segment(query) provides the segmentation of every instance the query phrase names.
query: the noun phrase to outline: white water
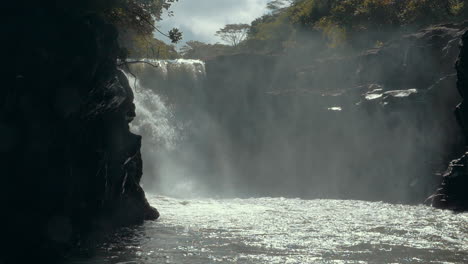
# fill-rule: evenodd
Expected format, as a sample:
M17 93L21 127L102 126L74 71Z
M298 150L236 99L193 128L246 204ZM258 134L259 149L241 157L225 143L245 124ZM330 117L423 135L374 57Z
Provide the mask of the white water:
M140 63L136 64L133 68L138 70L138 68L142 69L150 67L159 72L164 79L168 79L170 71L176 71L182 69L190 73L192 78L196 80L204 77L206 73L205 64L203 61L200 60L186 59L166 60L144 59L142 60L138 60L146 63Z
M139 135L143 134L147 135L152 143L152 147L157 146L172 149L177 141L178 135L176 127L172 120L172 114L169 108L164 103L159 96L152 91L141 86L139 80L128 74L126 74L130 84L133 89L135 98L134 101L136 108L136 118L130 125L131 131Z
M192 169L198 166L197 154L189 153L190 147L183 141L186 131L191 131L191 122L176 115L174 109L157 93L168 86L172 89L186 89L175 85L177 77L189 80L194 84L202 82L205 77L205 63L199 60L191 60L179 59L177 60L146 60L142 63L132 65L132 70L137 74L151 74L156 76L156 81L151 82L154 87L144 87L139 80L130 74L126 74L135 96L136 116L135 120L130 124L130 128L133 133L143 136L142 145L142 151L144 162L144 178L147 184L143 186L148 190L153 190L169 195L176 196L192 194L198 195L194 192L200 192L204 187L199 185ZM185 146L184 152L179 151ZM200 86L194 85L194 90Z
M375 202L332 200L308 200L277 198L242 199L215 200L211 199L199 199L183 200L151 195L150 202L160 210L162 216L157 222L146 222L143 226L121 230L110 243L102 245L93 259L72 262L73 264L84 263L114 263L127 264L172 263L176 264L189 263L193 264L224 263L461 263L468 263L468 214L458 214L422 206L393 205Z

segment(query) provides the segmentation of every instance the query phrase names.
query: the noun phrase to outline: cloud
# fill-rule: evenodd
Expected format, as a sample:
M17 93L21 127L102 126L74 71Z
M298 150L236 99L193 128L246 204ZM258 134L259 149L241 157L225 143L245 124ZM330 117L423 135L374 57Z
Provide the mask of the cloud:
M179 28L184 34L184 41L195 40L211 43L221 42L221 40L214 35L217 30L221 28L226 24L237 23L246 23L248 24L256 18L266 13L266 4L269 0L181 0L174 4L171 9L174 13L174 17L164 17L163 21L157 24L164 33L175 27ZM156 35L157 39L162 37Z

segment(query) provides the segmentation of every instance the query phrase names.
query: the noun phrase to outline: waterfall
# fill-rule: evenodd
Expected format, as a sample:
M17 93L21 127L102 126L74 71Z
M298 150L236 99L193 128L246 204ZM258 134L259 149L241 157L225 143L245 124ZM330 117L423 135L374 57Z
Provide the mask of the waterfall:
M383 200L401 202L416 200L426 196L426 190L432 190L431 181L425 179L442 160L438 153L442 153L445 145L444 124L451 122L433 110L432 105L418 103L424 95L424 90L405 87L376 91L375 84L365 89L350 89L346 93L327 96L309 91L298 90L291 92L285 90L275 95L270 92L271 83L276 77L276 69L264 69L269 63L262 60L233 56L228 59L222 58L205 63L198 60L146 60L142 63L131 63L128 76L134 90L137 116L131 125L133 132L142 136L143 176L142 184L146 191L179 198L203 197L285 197ZM295 77L288 76L283 83L295 85ZM434 116L434 122L427 122L427 114Z
M137 134L142 134L148 137L151 141L152 145L159 146L169 149L174 148L177 138L177 130L173 123L173 116L170 110L161 99L159 95L148 89L145 89L140 83L140 81L130 74L126 73L126 75L133 90L135 98L134 101L136 108L136 119L130 124L131 131Z
M146 190L174 196L186 195L195 195L203 189L197 181L196 172L194 168L203 166L201 161L196 159L196 152L189 142L184 140L194 129L193 106L199 103L199 95L204 93L195 90L201 89L205 76L205 65L203 61L182 59L174 60L154 60L146 59L139 63L132 63L129 70L132 73L125 73L135 94L134 102L136 107L136 118L131 124L132 132L143 136L142 147L143 165L144 175L142 184ZM190 118L186 117L190 112Z
M200 60L185 59L167 60L158 60L152 59L134 60L130 59L129 62L141 62L131 66L133 70L141 71L148 70L153 70L155 74L160 73L166 80L171 73L181 69L189 72L194 80L199 80L205 77L206 73L205 67L205 63Z

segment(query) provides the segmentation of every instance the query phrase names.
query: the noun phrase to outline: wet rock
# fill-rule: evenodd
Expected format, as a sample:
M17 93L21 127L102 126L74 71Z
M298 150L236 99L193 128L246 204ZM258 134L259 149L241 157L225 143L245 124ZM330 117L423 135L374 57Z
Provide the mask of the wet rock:
M427 202L437 207L441 208L463 210L468 210L468 153L465 153L461 158L453 160L450 164L447 170L443 175L442 183L434 195L429 198ZM463 100L456 108L455 113L457 119L462 129L465 139L468 139L468 112L466 99L468 88L468 33L465 33L462 38L462 43L460 47L460 53L456 64L457 76L457 82L456 86Z
M438 189L436 193L429 198L427 202L430 202L431 205L440 208L458 210L468 210L468 192L466 191L468 184L468 153L466 153L460 158L452 161L449 166L447 170L443 175L443 179L441 185Z

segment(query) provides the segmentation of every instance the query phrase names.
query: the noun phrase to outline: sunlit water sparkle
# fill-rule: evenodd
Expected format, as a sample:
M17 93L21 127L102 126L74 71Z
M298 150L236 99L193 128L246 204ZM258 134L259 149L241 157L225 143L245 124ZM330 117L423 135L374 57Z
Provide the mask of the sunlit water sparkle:
M142 226L120 230L109 243L102 245L97 251L92 259L78 260L71 263L122 263L130 264L143 263L332 263L468 263L468 214L439 210L423 206L392 205L387 203L344 200L308 200L276 198L228 199L194 199L186 200L157 196L149 196L150 203L159 209L162 216L157 222L147 222Z

